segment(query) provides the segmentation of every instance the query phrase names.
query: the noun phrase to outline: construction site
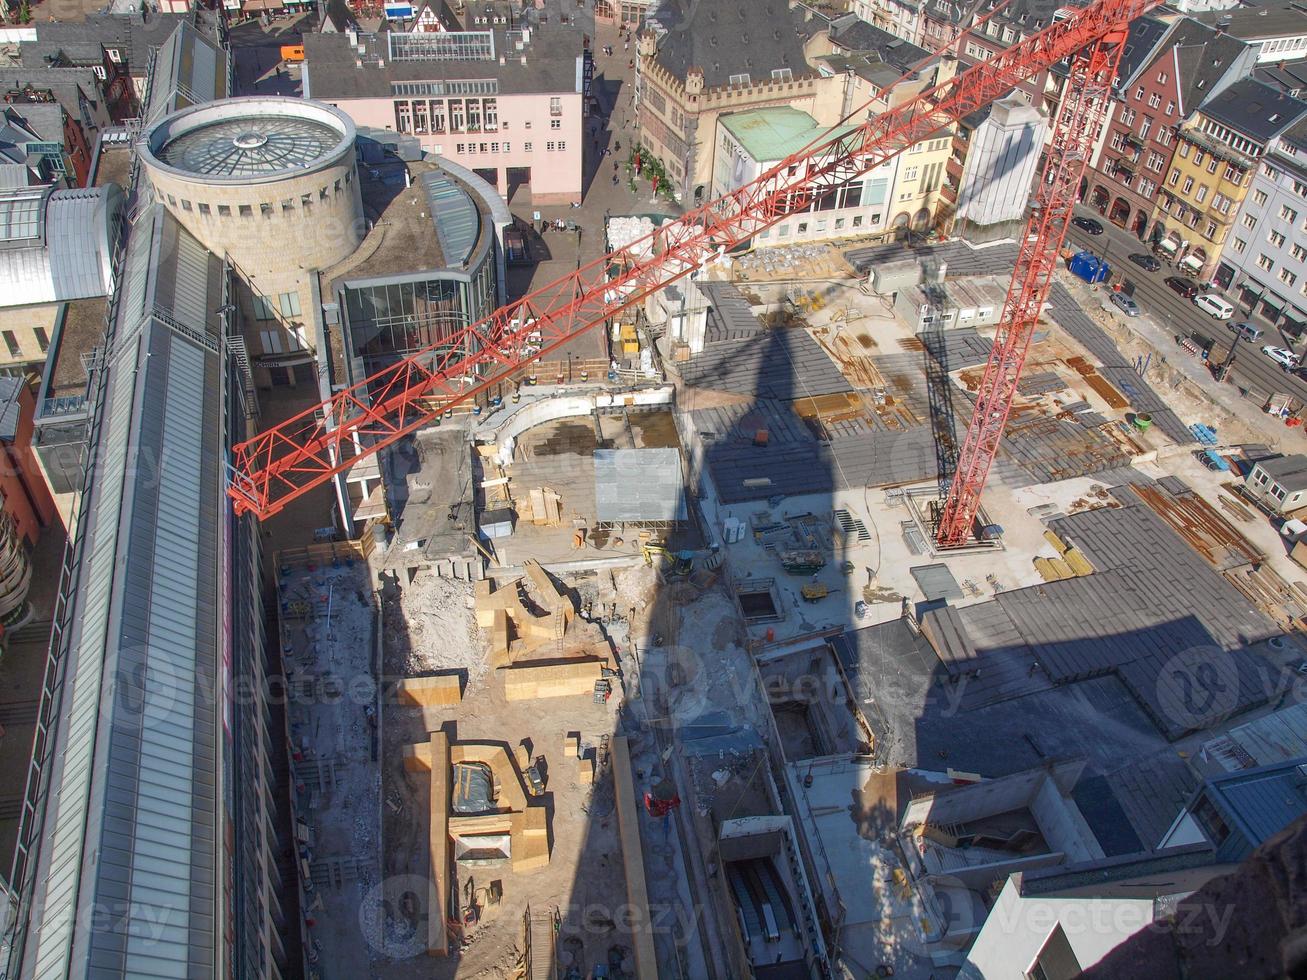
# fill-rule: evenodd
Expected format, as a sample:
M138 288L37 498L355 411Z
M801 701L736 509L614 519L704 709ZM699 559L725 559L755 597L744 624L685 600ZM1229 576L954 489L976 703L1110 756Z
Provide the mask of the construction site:
M683 216L610 217L605 239L614 251L237 448L236 508L267 518L310 489L331 483L357 535L275 557L305 943L318 975L554 978L984 976L1000 906L1178 868L1193 891L1238 863L1196 801L1231 773L1292 764L1307 748L1297 689L1307 667L1307 594L1295 430L1180 359L1095 284L1073 274L1062 242L1098 107L1079 90L1110 80L1124 35L1099 4L1056 25L1027 58L1069 62L1067 130L1051 142L1025 236L976 246L963 241L760 245L797 196L822 193L1007 90L1023 67L978 67L913 102L778 165L725 200ZM578 360L553 353L592 327L609 357ZM1075 975L1041 968L1043 937L1019 975ZM1067 964L1092 954L1065 937Z
M1153 852L1210 767L1196 747L1275 711L1301 662L1307 586L1276 526L1246 500L1235 474L1274 454L1272 427L1236 419L1163 361L1146 377L1133 368L1102 298L1059 282L1040 318L978 521L980 533L961 549L938 545L938 511L987 357L1011 245L918 249L824 249L820 255L773 256L768 280L740 261L686 284L676 328L642 315L660 370L631 384L520 384L512 397L453 414L382 456L390 513L360 541L278 555L280 619L304 896L315 960L391 976L824 976L844 968L924 977L960 965L1008 873ZM1204 465L1192 426L1218 431L1226 472ZM961 814L943 836L923 799L939 792ZM959 824L991 826L984 846L957 846ZM992 814L981 787L1009 787L1011 800Z

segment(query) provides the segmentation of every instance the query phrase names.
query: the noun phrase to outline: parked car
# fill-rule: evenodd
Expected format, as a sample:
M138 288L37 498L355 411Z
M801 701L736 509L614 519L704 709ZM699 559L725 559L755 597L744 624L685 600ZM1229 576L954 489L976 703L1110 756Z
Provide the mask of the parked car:
M1268 345L1261 348L1261 352L1280 365L1284 370L1289 370L1297 367L1299 362L1298 356L1291 351L1283 348Z
M1104 229L1103 225L1098 221L1094 219L1081 216L1077 216L1072 218L1072 224L1089 234L1096 236L1102 234Z
M1161 267L1161 262L1153 256L1143 253L1133 253L1128 256L1129 260L1147 271L1152 272L1158 271Z
M1242 339L1254 342L1262 337L1263 331L1251 323L1244 321L1230 321L1225 325L1233 332L1240 335Z
M1177 276L1168 276L1164 281L1166 285L1186 299L1191 299L1199 294L1200 290L1198 285L1190 279Z
M1109 297L1111 302L1128 317L1136 317L1140 315L1140 309L1137 303L1122 292L1113 291Z
M1235 311L1234 305L1220 295L1212 293L1204 293L1193 298L1194 304L1200 309L1217 319L1228 320Z

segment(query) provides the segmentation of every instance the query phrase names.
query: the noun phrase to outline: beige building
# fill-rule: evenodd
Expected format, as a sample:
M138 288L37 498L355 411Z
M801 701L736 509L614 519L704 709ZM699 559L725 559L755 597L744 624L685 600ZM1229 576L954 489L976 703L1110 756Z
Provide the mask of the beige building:
M174 113L147 130L140 153L145 174L157 200L208 250L232 264L243 287L235 292L258 382L268 379L259 369L283 371L310 365L314 354L310 329L315 273L354 253L367 232L355 160L355 126L345 113L320 103L271 97L252 97L208 103ZM313 372L301 370L307 381Z

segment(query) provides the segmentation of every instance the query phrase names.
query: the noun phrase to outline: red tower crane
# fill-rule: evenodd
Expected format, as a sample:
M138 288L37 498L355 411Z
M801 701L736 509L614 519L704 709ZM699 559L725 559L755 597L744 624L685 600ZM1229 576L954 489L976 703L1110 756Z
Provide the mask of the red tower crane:
M738 190L693 210L641 240L590 263L338 393L330 399L234 447L228 491L238 512L267 518L304 493L439 417L446 409L471 398L629 306L690 273L715 254L739 244L809 204L822 193L852 180L1066 59L1074 65L1065 100L1073 112L1059 112L1045 178L1033 212L1013 282L976 413L989 420L969 428L962 459L940 526L944 544L958 541L947 529L971 525L1010 403L1037 311L1044 300L1074 191L1094 137L1073 129L1099 119L1130 21L1155 6L1159 0L1099 0L908 101L841 132L829 132ZM847 118L854 121L868 109L863 105Z

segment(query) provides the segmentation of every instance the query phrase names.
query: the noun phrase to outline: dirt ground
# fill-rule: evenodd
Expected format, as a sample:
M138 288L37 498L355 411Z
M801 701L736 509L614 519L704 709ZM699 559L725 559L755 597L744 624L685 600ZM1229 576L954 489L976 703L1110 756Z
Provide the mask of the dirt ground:
M602 767L593 785L580 783L578 760L563 756L567 733L580 731L583 747L596 747L616 729L619 695L600 705L587 696L507 702L501 680L488 668L472 614L467 584L419 578L412 584L387 581L382 594L385 635L384 672L394 677L435 669L463 669L469 678L462 704L441 709L424 709L387 702L383 708L383 875L390 881L407 882L425 902L425 883L429 875L429 776L403 769L404 746L426 740L428 732L446 725L457 740L502 742L511 752L525 739L545 778L545 804L550 811L551 858L547 868L516 875L508 865L455 870L460 899L466 907L469 893L482 901L479 920L451 938L453 953L446 959L425 956L425 928L412 935L399 923L378 958L385 977L484 978L513 976L523 954L525 914L559 910L559 975L575 964L586 977L593 966L608 963L614 950L623 962L631 955L620 921L626 893L618 833L611 765ZM498 904L488 902L486 893L496 881L503 890ZM597 585L581 593L599 600ZM609 584L605 609L613 608Z

